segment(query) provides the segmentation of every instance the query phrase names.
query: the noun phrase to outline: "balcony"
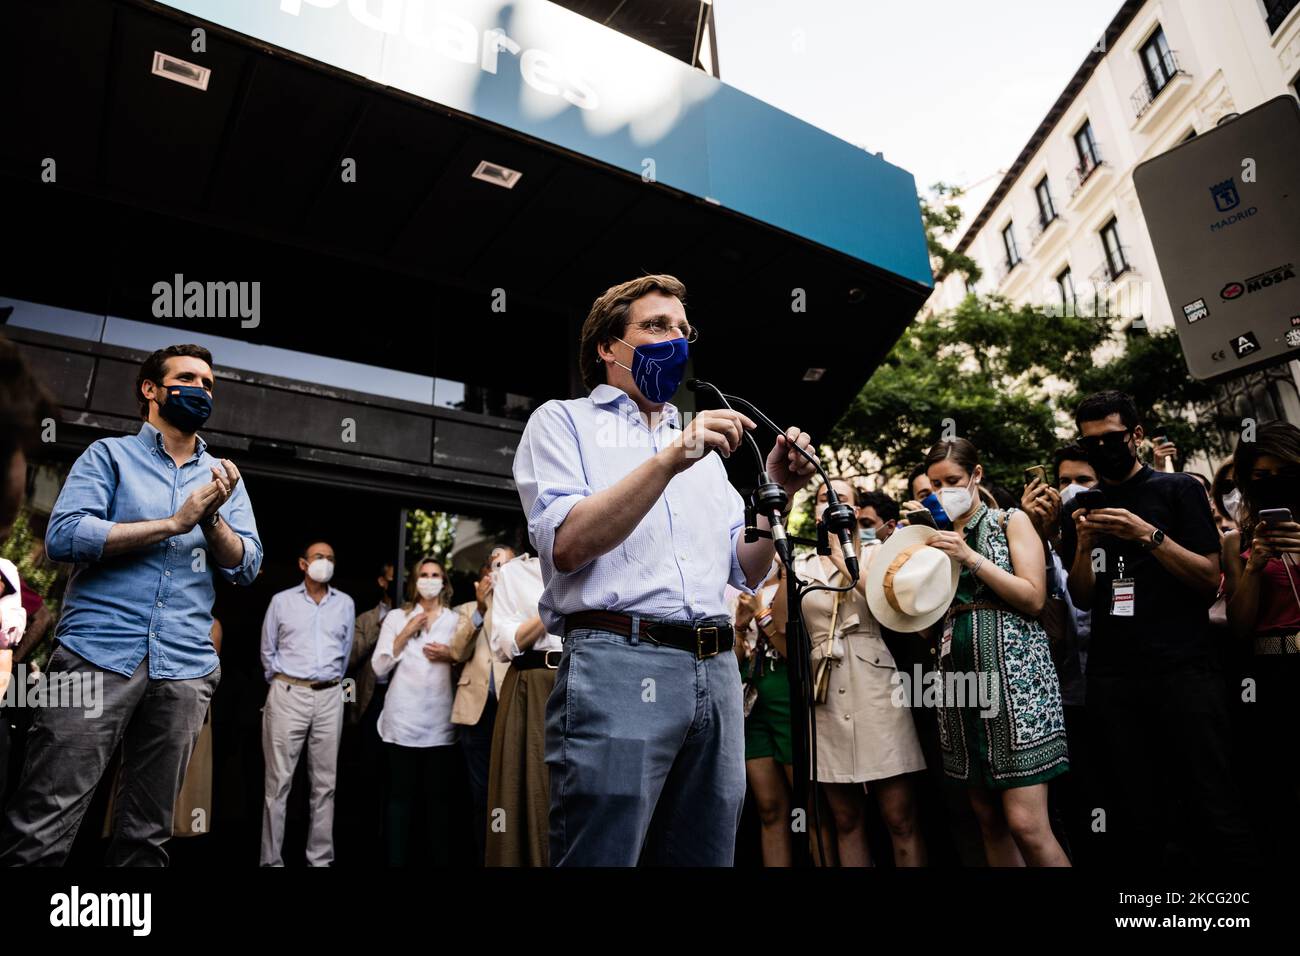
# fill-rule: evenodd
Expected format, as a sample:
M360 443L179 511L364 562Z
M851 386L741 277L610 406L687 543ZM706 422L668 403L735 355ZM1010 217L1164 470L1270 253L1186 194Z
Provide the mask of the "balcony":
M1263 0L1266 12L1266 22L1271 36L1276 34L1290 13L1300 0Z
M1096 289L1103 290L1114 284L1122 277L1126 275L1137 275L1132 265L1128 247L1120 246L1116 255L1105 257L1101 265L1091 274L1090 278Z
M1152 106L1163 91L1169 87L1177 77L1189 75L1178 64L1176 51L1168 50L1161 55L1159 61L1159 69L1148 73L1131 97L1136 119L1140 120Z
M999 263L997 267L996 279L1000 286L1015 269L1023 263L1024 259L1018 256L1014 259L1005 256Z
M1053 225L1062 221L1062 217L1058 213L1053 206L1045 211L1040 210L1039 214L1031 221L1029 227L1031 242L1031 248L1037 246L1041 238Z
M1097 173L1108 165L1101 155L1100 147L1094 144L1091 154L1083 159L1070 173L1068 179L1072 202L1076 201L1087 185L1100 178Z

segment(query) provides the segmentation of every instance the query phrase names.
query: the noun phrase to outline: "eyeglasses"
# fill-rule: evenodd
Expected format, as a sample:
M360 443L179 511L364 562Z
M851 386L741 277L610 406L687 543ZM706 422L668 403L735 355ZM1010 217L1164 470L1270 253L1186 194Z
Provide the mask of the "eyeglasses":
M1092 436L1082 436L1077 439L1077 443L1088 452L1096 452L1106 448L1112 450L1116 450L1126 445L1130 430L1126 429L1122 431L1114 431Z
M667 338L674 332L679 333L685 337L687 342L692 344L698 340L698 330L688 324L684 325L674 325L661 318L656 318L635 323L635 327L657 338Z

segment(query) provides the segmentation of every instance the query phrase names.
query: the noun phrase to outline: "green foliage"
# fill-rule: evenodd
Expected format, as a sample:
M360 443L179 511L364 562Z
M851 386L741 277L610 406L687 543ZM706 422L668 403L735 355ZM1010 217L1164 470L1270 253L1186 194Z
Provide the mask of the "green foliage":
M963 254L955 252L946 246L943 240L955 235L961 221L962 213L960 207L950 200L959 199L965 192L959 187L940 182L931 187L933 198L920 197L921 213L926 232L928 249L932 259L938 259L941 263L935 275L936 282L941 282L954 272L960 272L971 285L980 279L982 271L974 260Z
M1053 450L1061 443L1056 434L1056 418L1048 387L1053 379L1074 381L1092 364L1092 353L1109 335L1104 324L1090 318L1046 316L1029 306L1017 307L999 297L984 299L971 295L955 310L910 327L841 419L831 439L841 446L870 451L881 458L886 475L902 476L923 459L926 450L947 434L967 438L976 444L991 480L1010 489L1019 489L1025 466L1049 462Z
M1069 412L1085 395L1106 389L1118 389L1134 397L1148 436L1165 435L1177 446L1182 458L1201 452L1212 458L1227 455L1231 449L1222 435L1234 427L1231 421L1217 422L1203 419L1195 425L1189 419L1191 411L1209 406L1215 398L1215 388L1191 377L1188 373L1176 330L1166 329L1154 334L1132 334L1126 339L1124 351L1106 364L1084 369L1073 381L1077 383L1076 389L1061 399L1060 406Z
M1202 451L1211 455L1226 453L1217 430L1189 423L1191 410L1211 403L1212 389L1190 378L1174 331L1128 334L1119 353L1100 365L1094 357L1113 337L1110 318L1079 315L1049 315L1030 305L1018 306L999 296L983 297L971 294L955 309L909 327L836 425L830 443L841 459L867 454L880 458L885 476L902 480L934 443L947 436L965 437L976 444L989 479L1015 493L1023 486L1023 468L1037 464L1050 465L1054 450L1074 436L1073 408L1084 395L1112 387L1133 394L1143 418L1174 441L1183 457ZM942 263L936 274L937 281L956 271L972 282L979 278L979 266L944 245L960 227L959 188L938 182L930 199L920 199L931 255Z
M420 509L408 510L406 529L407 542L406 549L406 566L408 570L422 557L430 554L445 567L448 555L454 544L458 519L454 513L425 511Z
M56 626L61 605L60 577L64 567L45 559L44 552L31 529L29 508L24 507L20 511L8 538L0 543L0 556L14 563L23 582L42 596L52 618L44 638L36 648L27 648L26 663L43 669L52 650L52 637Z
M33 552L44 553L35 547L37 543L30 526L30 514L27 508L22 508L7 539L0 546L0 556L13 562L17 568L19 575L27 585L45 598L52 612L57 611L57 602L50 597L53 587L60 573L59 566L42 560L33 560Z

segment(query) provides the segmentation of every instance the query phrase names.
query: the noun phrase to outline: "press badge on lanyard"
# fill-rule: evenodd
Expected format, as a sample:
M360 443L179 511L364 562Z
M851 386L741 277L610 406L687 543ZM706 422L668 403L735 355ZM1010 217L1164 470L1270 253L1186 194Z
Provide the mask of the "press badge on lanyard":
M1135 583L1134 579L1124 577L1124 561L1122 555L1118 559L1118 577L1112 581L1112 604L1110 612L1112 616L1134 617Z

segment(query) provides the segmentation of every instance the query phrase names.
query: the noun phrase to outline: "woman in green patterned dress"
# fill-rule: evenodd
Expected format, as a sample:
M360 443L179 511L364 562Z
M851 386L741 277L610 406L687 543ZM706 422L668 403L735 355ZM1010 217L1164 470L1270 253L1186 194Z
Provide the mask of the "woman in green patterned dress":
M944 619L939 668L944 691L940 727L945 774L967 784L990 866L1070 865L1049 824L1047 781L1068 770L1065 727L1058 680L1045 631L1037 621L1046 601L1045 557L1041 542L1028 516L1019 510L990 510L977 493L983 473L975 446L963 438L936 444L925 457L926 473L955 529L941 533L929 543L962 564L956 599Z

